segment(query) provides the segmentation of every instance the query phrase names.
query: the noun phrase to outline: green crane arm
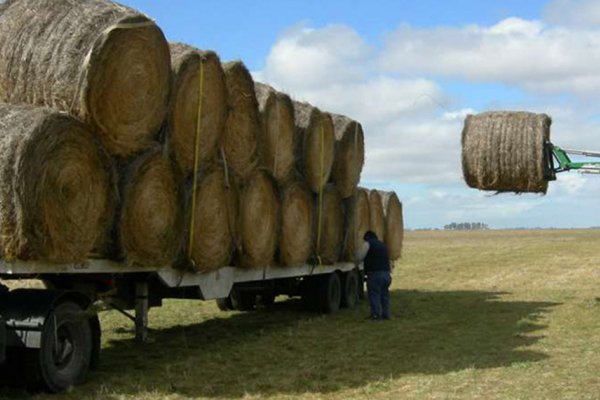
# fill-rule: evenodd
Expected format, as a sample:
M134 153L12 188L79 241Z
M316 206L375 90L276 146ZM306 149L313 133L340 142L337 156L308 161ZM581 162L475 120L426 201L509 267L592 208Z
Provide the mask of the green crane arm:
M600 162L574 162L570 159L569 154L581 155L583 156L600 158L600 152L585 151L577 150L571 150L563 149L555 145L551 145L552 153L554 159L558 165L552 169L555 173L573 170L577 170L583 173L589 173L600 174Z

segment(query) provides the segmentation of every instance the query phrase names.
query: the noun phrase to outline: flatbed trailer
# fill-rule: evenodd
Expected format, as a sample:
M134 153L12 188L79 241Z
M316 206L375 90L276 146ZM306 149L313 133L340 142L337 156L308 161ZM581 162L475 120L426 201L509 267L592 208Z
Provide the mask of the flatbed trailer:
M10 290L4 284L0 288L0 362L9 372L16 365L27 370L18 373L27 377L26 382L56 392L82 382L90 370L99 364L101 328L97 313L105 309L116 309L131 319L135 324L136 340L143 341L147 340L148 309L162 305L162 299L174 298L208 300L215 300L222 310L251 311L259 301L266 304L272 303L277 295L301 296L307 308L315 312L332 313L343 307L352 308L363 295L362 265L351 263L337 263L333 265L301 265L293 267L268 266L263 268L247 269L228 266L212 272L189 272L172 267L150 268L131 266L105 259L91 259L82 263L70 264L51 264L33 261L0 262L0 280L38 279L44 282L45 289L20 289Z

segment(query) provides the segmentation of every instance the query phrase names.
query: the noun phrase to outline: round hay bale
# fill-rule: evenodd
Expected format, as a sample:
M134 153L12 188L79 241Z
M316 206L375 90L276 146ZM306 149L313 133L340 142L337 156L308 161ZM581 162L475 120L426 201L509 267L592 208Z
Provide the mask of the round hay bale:
M383 207L383 200L379 191L375 190L369 190L369 201L370 223L370 230L374 232L381 241L385 241L385 215Z
M396 260L401 258L403 246L404 230L402 204L399 200L395 192L380 192L385 216L385 243L388 249L389 255L391 260Z
M319 195L316 196L315 217L315 231L314 235L315 245L315 253L318 258L320 257L322 263L329 265L336 263L339 259L341 251L344 235L344 213L342 201L338 190L334 184L328 184L323 188L322 195L322 205L319 207ZM319 234L319 219L321 232ZM319 217L319 209L321 209L321 214Z
M171 266L182 247L182 194L182 183L172 161L163 154L163 150L157 146L137 158L126 166L121 177L122 194L120 216L117 230L121 256L127 264L152 267Z
M6 260L21 259L32 259L60 263L80 262L86 259L94 249L104 248L108 236L116 202L116 188L113 169L109 156L101 146L89 127L66 115L49 109L1 104L0 110L0 209L1 249Z
M347 261L357 262L357 252L362 246L364 234L370 229L370 221L369 198L368 191L362 188L358 188L355 195L346 201L346 221L345 225L346 233L343 259Z
M256 170L242 186L239 211L240 266L247 268L273 266L275 253L279 239L280 215L280 207L276 184L273 178L264 171Z
M229 105L229 110L224 135L222 139L222 145L227 163L236 174L243 179L248 178L256 168L258 164L258 139L260 128L257 102L254 89L254 82L248 70L242 62L236 61L223 64L225 74Z
M291 175L295 165L294 110L292 102L289 96L283 93L275 91L273 88L267 85L255 82L255 91L259 107L261 122L260 139L259 141L260 145L261 163L273 176L280 183L285 182Z
M356 188L359 182L364 163L365 151L363 130L360 123L342 115L336 115L332 115L335 131L335 157L332 172L332 181L336 184L340 191L342 198L347 198L353 195Z
M298 182L291 182L281 189L281 231L279 243L279 259L281 264L285 266L304 265L313 253L314 207L312 194L306 186Z
M185 174L191 174L194 169L196 144L196 136L198 132L198 168L204 167L216 157L219 143L224 131L228 108L227 99L227 91L224 74L217 54L211 51L202 51L187 45L178 43L171 43L170 46L174 78L171 101L171 107L168 119L168 146L180 168ZM203 103L199 104L200 92ZM202 82L199 80L202 74Z
M147 17L126 7L104 0L12 0L5 3L0 18L0 101L48 106L71 113L92 125L107 150L112 154L122 157L127 157L151 146L153 138L162 124L167 111L171 78L169 48L161 30Z
M470 187L501 192L532 192L546 194L548 183L544 178L544 171L546 163L544 148L545 142L549 141L551 120L547 115L524 112L487 112L476 115L467 115L462 135L462 161L463 175L466 182Z
M316 108L307 103L298 102L294 102L296 144L298 167L310 189L317 194L325 185L329 179L335 155L335 140L333 123L330 114L321 112Z
M201 271L212 271L230 264L233 254L237 229L236 225L237 217L237 193L235 184L229 181L224 167L219 165L213 167L200 178L196 190L195 210L192 217L192 208L191 195L187 207L187 214L186 221L188 233L185 243L187 253L196 268ZM190 229L195 230L190 237Z

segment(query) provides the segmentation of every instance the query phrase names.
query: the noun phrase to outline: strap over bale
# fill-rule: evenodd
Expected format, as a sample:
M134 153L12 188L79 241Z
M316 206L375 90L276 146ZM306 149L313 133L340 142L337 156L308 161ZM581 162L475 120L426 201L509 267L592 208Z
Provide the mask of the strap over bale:
M224 74L218 55L211 51L203 51L181 43L170 43L174 79L171 100L171 107L168 119L168 146L181 170L186 174L191 174L194 168L195 160L196 135L198 138L198 168L204 168L215 159L220 141L224 131L228 112L227 91ZM198 104L201 96L202 103Z
M197 186L196 195L196 202L197 206L193 221L188 229L194 229L193 240L187 252L197 270L202 271L211 271L230 264L234 250L235 240L237 233L237 207L238 195L235 184L228 182L225 168L221 166L213 166L201 177ZM186 222L191 216L191 199L189 200Z
M294 112L292 101L288 95L277 91L273 88L255 81L255 90L260 112L261 124L259 139L261 162L262 166L268 170L279 183L283 183L291 177L295 165Z
M2 257L7 260L20 259L27 260L32 259L60 263L80 262L85 260L94 249L104 248L108 235L116 201L116 186L110 158L88 127L63 113L44 108L2 104L0 108L0 217Z
M500 192L529 192L546 194L548 183L544 178L544 173L547 163L544 147L546 142L550 140L550 131L551 119L545 114L537 114L525 112L486 112L479 115L467 115L462 135L462 165L464 178L469 187Z
M101 141L110 153L125 158L150 147L166 115L171 77L168 45L161 30L147 17L131 9L106 0L8 0L0 10L0 101L48 106L71 113L93 126Z

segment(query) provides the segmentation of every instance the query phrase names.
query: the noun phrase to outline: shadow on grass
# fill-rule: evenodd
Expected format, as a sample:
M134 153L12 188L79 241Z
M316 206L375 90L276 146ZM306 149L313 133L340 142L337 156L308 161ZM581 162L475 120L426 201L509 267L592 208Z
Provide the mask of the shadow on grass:
M538 332L546 327L538 321L556 303L542 302L502 301L501 293L470 291L444 292L394 291L392 295L393 320L380 322L364 320L368 306L364 303L355 309L324 317L304 312L299 301L293 300L278 302L268 309L247 313L230 313L193 325L179 326L153 331L151 343L139 344L129 340L113 341L103 349L100 369L90 374L88 383L71 393L78 398L92 393L106 398L152 392L159 394L175 393L192 397L197 396L237 398L247 395L267 395L306 393L329 393L345 389L360 387L377 381L409 374L444 374L470 368L493 368L540 361L548 356L527 348L542 338Z

